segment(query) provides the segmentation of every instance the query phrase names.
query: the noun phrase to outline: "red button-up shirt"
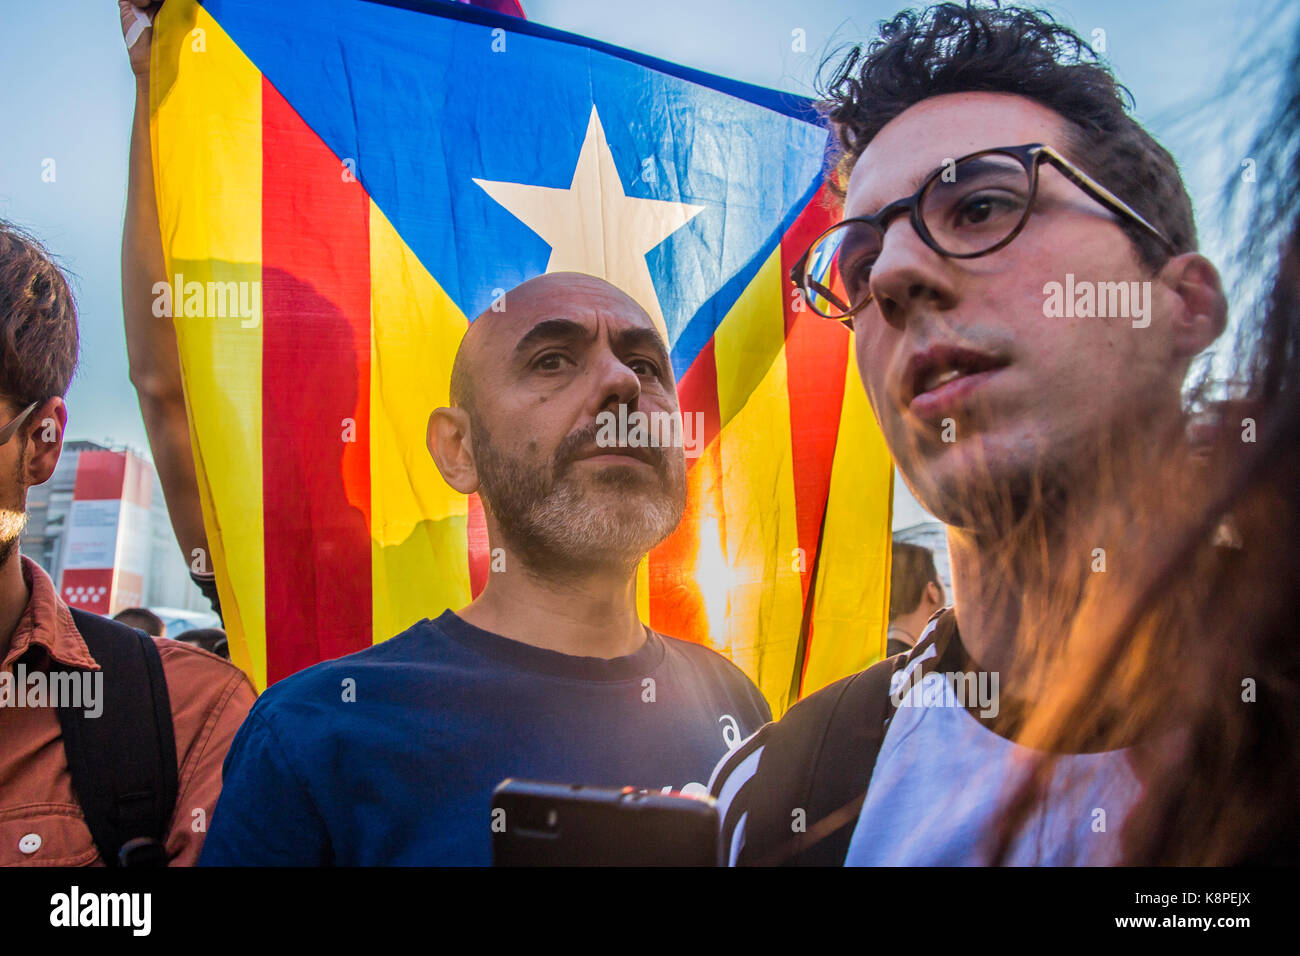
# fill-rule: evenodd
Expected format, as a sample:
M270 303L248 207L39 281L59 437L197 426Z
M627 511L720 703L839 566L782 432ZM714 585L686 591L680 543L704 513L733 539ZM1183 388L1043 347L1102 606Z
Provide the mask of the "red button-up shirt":
M0 865L72 866L103 865L73 790L55 708L0 706ZM178 799L165 843L170 865L192 865L197 859L221 785L222 764L232 739L255 700L256 693L244 673L225 660L176 640L157 640L169 695L177 750ZM22 572L31 595L1 666L10 672L21 659L28 672L48 668L51 661L79 668L99 669L48 575L30 559L21 556Z

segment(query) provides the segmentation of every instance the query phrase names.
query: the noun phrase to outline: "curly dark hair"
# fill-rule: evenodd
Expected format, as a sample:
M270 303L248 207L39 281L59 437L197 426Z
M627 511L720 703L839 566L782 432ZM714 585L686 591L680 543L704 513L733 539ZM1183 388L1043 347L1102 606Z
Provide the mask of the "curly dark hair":
M825 60L819 85L820 109L830 121L840 146L832 185L842 196L848 175L871 140L886 124L919 101L942 94L985 91L1019 95L1050 108L1066 120L1071 137L1061 147L1080 166L1160 229L1179 253L1198 248L1192 206L1175 161L1128 113L1133 98L1078 34L1041 10L996 5L946 3L902 12L878 25L878 37ZM1154 272L1168 259L1168 252L1138 225L1125 221L1122 226L1135 244L1144 264Z
M38 240L10 223L0 219L0 392L21 406L67 393L77 362L79 338L74 298L64 275Z

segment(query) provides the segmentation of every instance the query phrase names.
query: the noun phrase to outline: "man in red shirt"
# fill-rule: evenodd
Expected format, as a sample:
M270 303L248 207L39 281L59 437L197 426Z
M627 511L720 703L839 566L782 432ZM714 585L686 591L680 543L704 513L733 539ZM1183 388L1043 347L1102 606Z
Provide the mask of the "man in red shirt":
M143 858L184 866L197 860L221 785L221 766L230 742L256 697L246 676L228 662L179 641L157 641L116 622L69 610L46 573L17 549L24 521L27 489L51 478L59 459L67 413L64 398L77 361L78 333L74 302L65 279L36 241L0 220L0 741L0 865L115 865L120 858L105 858L119 838L153 841ZM103 815L85 813L88 798L103 797L119 810L107 817L120 823L125 802L112 777L115 763L169 766L171 754L158 755L157 739L174 738L175 765L157 775L169 783L155 789L168 797L151 816L161 823L152 834L99 825ZM144 683L157 712L157 728L133 720L105 760L101 727L114 725L116 704L136 691L127 673L160 674L162 679ZM69 768L68 720L81 740L76 770ZM74 709L59 701L60 692L83 686L88 696Z

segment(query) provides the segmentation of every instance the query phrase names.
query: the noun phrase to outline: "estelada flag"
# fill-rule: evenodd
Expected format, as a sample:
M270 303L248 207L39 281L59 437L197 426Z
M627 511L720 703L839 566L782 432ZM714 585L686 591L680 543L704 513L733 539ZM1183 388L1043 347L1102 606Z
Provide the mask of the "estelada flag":
M550 270L602 276L638 299L667 337L686 424L702 422L703 453L689 461L687 513L678 530L641 565L638 594L642 618L658 631L716 648L755 679L777 714L799 697L870 663L881 655L887 614L892 467L856 372L849 331L806 310L786 276L795 257L837 214L823 179L828 133L807 100L727 80L470 6L410 0L170 0L156 23L151 116L155 183L205 522L234 661L261 687L321 660L351 653L470 600L490 573L482 506L445 485L424 446L428 415L447 400L451 364L467 323L517 283Z

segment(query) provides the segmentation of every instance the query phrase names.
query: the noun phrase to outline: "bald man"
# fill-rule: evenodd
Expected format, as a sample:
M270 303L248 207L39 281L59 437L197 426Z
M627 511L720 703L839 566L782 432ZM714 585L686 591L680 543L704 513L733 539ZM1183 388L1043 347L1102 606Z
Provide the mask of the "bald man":
M201 863L208 865L488 864L491 858L490 793L505 777L705 793L710 770L729 749L771 718L766 701L740 669L709 649L656 633L638 619L635 569L646 553L675 529L685 505L685 457L678 430L625 430L625 445L611 444L601 422L611 414L662 422L680 415L668 354L647 313L618 289L589 275L553 274L528 281L506 295L503 311L487 311L471 324L452 367L451 406L432 411L427 447L448 485L482 497L493 560L486 585L472 604L421 622L383 644L312 667L275 684L262 695L233 744Z

